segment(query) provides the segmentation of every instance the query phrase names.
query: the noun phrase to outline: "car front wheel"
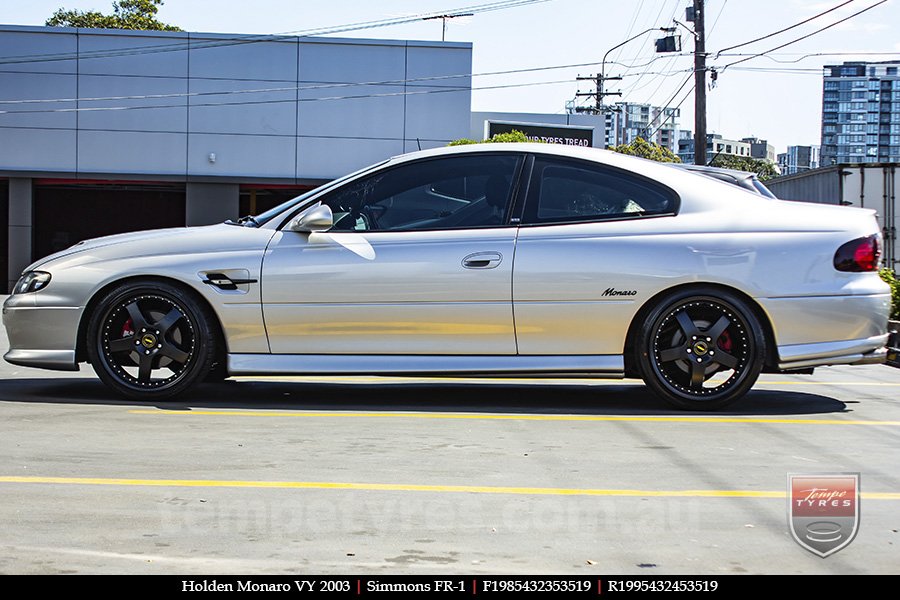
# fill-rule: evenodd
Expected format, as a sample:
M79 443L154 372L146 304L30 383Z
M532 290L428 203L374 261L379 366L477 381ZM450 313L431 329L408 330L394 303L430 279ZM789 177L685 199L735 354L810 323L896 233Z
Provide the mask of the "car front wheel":
M209 311L184 290L168 283L139 281L123 284L112 290L101 299L89 321L87 347L89 360L100 379L119 394L137 400L159 400L173 397L184 392L204 379L213 366L215 354L214 320Z
M678 408L690 410L712 410L731 404L745 395L756 381L763 365L765 343L761 326L750 308L737 296L723 291L710 289L684 291L668 296L652 310L642 325L636 345L637 357L645 383L661 397Z

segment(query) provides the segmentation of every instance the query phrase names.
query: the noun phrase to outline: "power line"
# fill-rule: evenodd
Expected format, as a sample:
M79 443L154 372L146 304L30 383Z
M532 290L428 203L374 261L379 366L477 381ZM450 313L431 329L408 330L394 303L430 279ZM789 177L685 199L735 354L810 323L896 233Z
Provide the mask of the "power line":
M623 99L629 94L635 90L640 82L646 73L642 73L638 79L627 89L622 92ZM666 4L666 0L661 3L659 11L653 23L656 23L658 27L659 20L662 14ZM677 5L679 0L676 0L676 6L675 10L677 11L678 6ZM660 55L665 56L671 57L671 55ZM651 81L655 80L655 76ZM674 18L674 11L673 16Z
M665 124L668 119L674 116L675 113L695 89L695 85L692 86L681 100L659 125L654 129L652 133L649 133L648 138L652 138ZM668 105L660 111L660 116L670 109ZM696 148L695 153L696 155Z
M0 110L0 114L29 114L79 112L98 112L132 110L185 108L276 104L296 102L301 103L312 102L419 95L435 93L446 93L526 87L532 85L545 85L571 83L571 79L549 81L529 82L472 87L450 87L438 89L418 90L362 94L308 98L292 98L261 100L251 100L235 102L209 102L186 104L134 105L127 106L81 107L46 109ZM201 94L209 96L225 96L245 93L251 90L230 90L232 91L209 92ZM113 99L150 100L167 99L170 95L149 96L108 98ZM72 102L76 99L45 99L38 102L49 103ZM284 91L307 88L290 87L256 91ZM86 102L100 100L96 99L81 98L77 101ZM543 70L556 67L541 67L527 70ZM633 74L626 77L638 76Z
M421 95L444 93L458 93L462 92L501 89L542 85L571 84L571 79L560 80L509 84L475 87L471 88L449 88L392 92L311 98L296 98L273 100L201 103L186 105L154 105L132 106L98 107L81 107L50 109L20 110L0 110L0 114L70 113L83 112L121 111L155 109L189 108L202 107L255 105L288 103L300 103L375 98Z
M808 38L849 20L878 6L888 1L886 0L880 0L874 4L863 9L844 18L832 23L813 32L780 45L763 52L735 61L724 66L722 71L734 65L742 63L767 54L798 42Z
M758 42L780 34L800 26L836 10L846 5L851 3L856 0L847 0L840 4L797 23L785 28L749 41L725 48L716 53L716 58L718 58L723 52Z
M89 102L181 98L185 98L239 94L288 92L297 90L304 91L337 88L367 86L402 85L406 84L441 81L474 77L505 75L593 66L599 65L601 61L594 62L544 66L478 73L470 73L454 75L429 76L403 79L361 82L349 82L247 89L161 94L124 95L100 97L57 98L0 100L0 105L12 105L69 102ZM647 66L657 59L638 65L631 66ZM457 90L469 88L460 85ZM627 77L639 76L632 74Z
M188 41L171 44L161 44L111 50L102 50L68 53L22 55L0 58L0 64L19 64L37 62L53 62L80 59L109 58L114 57L172 52L258 43L285 41L295 37L308 37L383 27L408 23L435 17L460 13L481 13L547 2L553 0L503 0L488 3L403 17L370 21L272 34L229 37L216 41L192 43L188 32ZM209 39L209 36L198 35L198 39Z
M631 21L627 31L624 37L626 39L628 39L633 31L637 21L639 15L643 8L644 0L640 0L640 1L634 13ZM612 62L620 60L623 50L623 48L619 48Z
M647 104L652 104L652 100L660 90L666 81L667 75L664 75L660 80L657 86L647 99ZM673 21L681 3L676 0L675 5L668 21ZM673 60L669 65L668 71L673 71L675 64ZM680 53L678 56L690 55L692 53ZM656 79L654 77L651 82Z
M727 4L728 0L723 0L721 7L712 25L707 33L707 39L709 38L716 26L723 12L725 7Z
M826 56L900 56L900 52L817 52L813 53L779 53L783 56L798 56L800 57L792 60L780 60L774 57L774 53L766 53L763 57L782 64L791 64L800 62L808 58ZM746 56L755 57L761 55L753 53L724 53L720 56Z
M676 98L681 91L694 76L694 71L692 68L682 83L671 97L665 104L659 114L647 123L647 129L660 117ZM693 86L690 91L693 91ZM679 103L679 108L682 103Z

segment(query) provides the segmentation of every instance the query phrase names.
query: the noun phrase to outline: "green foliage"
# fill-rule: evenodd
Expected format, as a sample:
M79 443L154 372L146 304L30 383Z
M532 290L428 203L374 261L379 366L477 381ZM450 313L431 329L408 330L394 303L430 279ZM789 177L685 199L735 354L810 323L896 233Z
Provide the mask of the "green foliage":
M447 146L456 146L483 143L545 143L540 140L530 139L522 132L517 129L507 133L499 133L494 135L489 139L480 142L472 139L464 138L451 141Z
M882 268L879 273L883 280L890 285L892 302L891 309L890 318L894 320L900 320L900 278L889 268Z
M621 144L617 146L608 148L612 151L628 155L635 156L659 162L670 163L681 163L680 158L667 148L639 137L637 137L634 141L629 144Z
M182 31L179 27L163 23L157 20L158 5L162 5L164 0L120 0L113 3L113 14L105 15L98 11L86 11L59 9L45 22L46 26L63 27L94 28L140 30L151 30Z
M768 161L749 157L745 157L723 154L718 154L712 161L711 166L755 173L762 182L778 176L775 165Z
M477 144L481 142L466 138L462 138L460 139L454 140L449 143L448 146L459 146L464 145Z

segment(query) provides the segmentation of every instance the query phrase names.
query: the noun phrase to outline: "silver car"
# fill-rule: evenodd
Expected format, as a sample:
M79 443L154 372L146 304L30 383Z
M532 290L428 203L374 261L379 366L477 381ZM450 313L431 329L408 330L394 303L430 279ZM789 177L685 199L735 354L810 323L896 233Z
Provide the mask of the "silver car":
M126 397L151 401L180 395L205 380L252 374L388 374L640 377L660 396L681 409L713 409L735 401L750 389L761 371L808 371L818 365L883 363L890 295L877 273L882 239L872 211L771 200L716 180L644 160L600 150L541 144L487 144L422 151L397 157L321 187L265 213L225 224L124 234L86 241L29 265L2 308L11 348L4 358L13 364L71 371L88 361L104 382Z

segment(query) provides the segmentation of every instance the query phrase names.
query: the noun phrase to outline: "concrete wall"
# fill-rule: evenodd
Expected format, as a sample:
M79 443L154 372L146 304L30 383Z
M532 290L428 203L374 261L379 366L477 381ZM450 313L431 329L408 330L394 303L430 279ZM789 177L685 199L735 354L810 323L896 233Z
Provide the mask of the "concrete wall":
M174 32L131 32L61 28L0 26L0 101L51 100L0 105L0 175L71 174L87 177L153 177L207 181L214 180L286 182L329 179L406 150L443 145L470 132L471 43L247 36Z
M9 212L8 229L8 282L7 289L11 289L19 277L23 269L32 262L32 180L27 178L12 178L8 180L9 198L8 208Z

